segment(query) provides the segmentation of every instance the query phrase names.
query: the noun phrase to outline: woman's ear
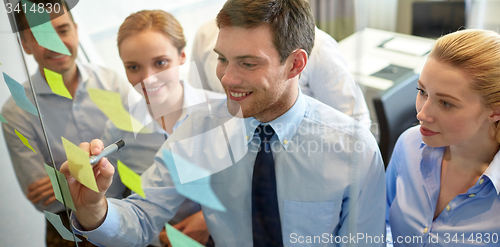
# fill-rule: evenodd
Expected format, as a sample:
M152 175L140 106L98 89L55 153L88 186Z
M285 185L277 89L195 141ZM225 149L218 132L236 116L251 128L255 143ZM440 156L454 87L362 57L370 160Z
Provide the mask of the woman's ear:
M301 73L305 67L307 63L308 59L307 53L302 49L297 49L290 55L287 62L291 65L288 74L288 79L294 78L295 77Z
M490 122L494 123L500 121L500 109L494 109L492 113L489 117Z
M186 59L185 49L184 48L180 51L179 55L180 59L180 65L183 65L185 63Z

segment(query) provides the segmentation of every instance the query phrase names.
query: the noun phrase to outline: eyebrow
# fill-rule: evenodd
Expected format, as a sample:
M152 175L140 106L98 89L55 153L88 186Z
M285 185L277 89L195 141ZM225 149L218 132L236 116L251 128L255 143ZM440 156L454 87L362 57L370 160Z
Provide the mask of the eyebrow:
M68 23L64 23L66 24L63 24L57 27L56 29L60 29L69 27L70 25Z
M455 100L460 102L462 101L457 98L451 95L443 93L436 93L437 96L443 97L447 97ZM422 86L422 89L425 89L425 87L419 79L418 82L418 83L421 88Z
M248 58L262 60L264 59L261 57L250 55L244 55L240 56L237 56L236 59L239 60ZM217 53L218 55L223 56L224 56L221 52L214 48L213 51Z

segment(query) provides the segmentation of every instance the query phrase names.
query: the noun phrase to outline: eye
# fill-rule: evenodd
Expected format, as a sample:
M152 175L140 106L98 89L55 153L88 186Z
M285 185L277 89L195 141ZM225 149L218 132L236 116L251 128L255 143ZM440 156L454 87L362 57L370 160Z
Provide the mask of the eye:
M256 66L256 64L247 63L243 63L243 66L247 68L252 68Z
M442 103L443 107L448 108L452 107L453 105L445 101L441 101L441 105Z
M160 60L155 63L157 67L158 66L163 66L167 64L169 62L166 60Z
M126 69L133 72L138 70L138 66L134 65L130 65L132 66L127 66Z
M227 61L228 60L223 57L220 57L219 55L218 60L222 63L226 63Z
M425 96L427 96L427 93L422 89L418 87L416 89L418 90L420 95Z

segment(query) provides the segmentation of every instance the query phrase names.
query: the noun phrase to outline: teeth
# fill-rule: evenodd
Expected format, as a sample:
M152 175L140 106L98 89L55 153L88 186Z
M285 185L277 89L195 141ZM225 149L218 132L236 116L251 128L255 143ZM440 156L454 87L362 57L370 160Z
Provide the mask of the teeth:
M230 92L230 93L232 96L237 98L245 96L251 93L238 93Z
M161 87L160 85L159 87L152 88L148 88L147 87L146 92L154 92L160 89Z
M53 55L52 59L59 59L67 55L60 54L62 55L54 56Z

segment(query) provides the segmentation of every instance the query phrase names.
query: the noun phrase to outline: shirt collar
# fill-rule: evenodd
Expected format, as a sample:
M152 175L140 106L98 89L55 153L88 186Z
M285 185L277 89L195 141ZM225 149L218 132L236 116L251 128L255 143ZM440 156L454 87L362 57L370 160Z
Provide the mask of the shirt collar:
M298 97L294 104L289 110L279 117L265 124L269 124L275 132L278 139L285 149L289 146L290 141L294 135L305 114L306 108L307 103L300 89L299 90ZM251 141L255 133L255 129L262 123L253 117L245 118L246 136L247 144Z
M42 75L39 69L38 67L32 81L37 94L54 94L48 84L46 80ZM84 86L87 82L89 78L89 75L85 69L80 62L76 61L75 62L77 67L78 79L79 81L77 89L78 90Z
M495 156L493 160L483 174L483 176L487 176L492 182L498 195L500 194L500 150ZM420 149L425 148L422 152L422 158L424 159L430 151L427 150L429 149L433 149L432 147L428 146L423 142L420 145Z
M500 193L500 150L495 156L493 160L483 174L483 175L488 177L490 179L494 186L498 196Z

